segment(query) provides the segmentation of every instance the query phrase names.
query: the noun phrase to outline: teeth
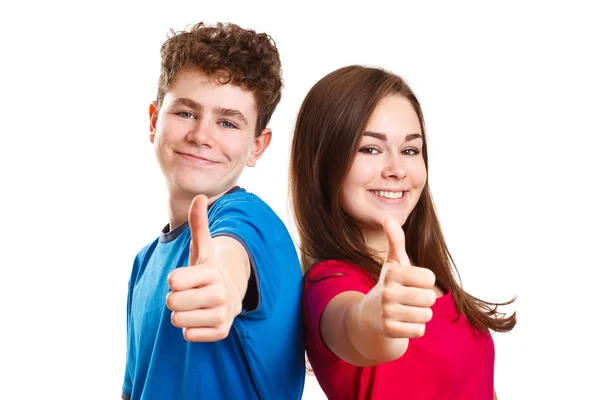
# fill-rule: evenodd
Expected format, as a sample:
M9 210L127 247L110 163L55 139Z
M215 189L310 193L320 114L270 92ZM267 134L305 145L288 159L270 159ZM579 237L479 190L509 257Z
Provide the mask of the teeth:
M403 191L399 192L379 191L372 191L376 196L392 199L397 199L402 198L404 193Z

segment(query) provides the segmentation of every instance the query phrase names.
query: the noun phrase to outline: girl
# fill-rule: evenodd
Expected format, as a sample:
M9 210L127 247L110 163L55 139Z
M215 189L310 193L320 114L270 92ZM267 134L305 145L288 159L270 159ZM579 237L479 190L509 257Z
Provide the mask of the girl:
M455 268L443 237L427 182L428 160L423 116L417 97L401 78L381 69L349 65L323 77L308 93L298 115L293 139L290 178L292 204L299 233L305 284L303 301L308 359L323 390L329 399L441 399L482 400L495 398L493 382L494 346L490 331L505 332L515 327L516 314L507 317L497 311L497 306L513 303L490 303L471 296L462 289L453 272Z

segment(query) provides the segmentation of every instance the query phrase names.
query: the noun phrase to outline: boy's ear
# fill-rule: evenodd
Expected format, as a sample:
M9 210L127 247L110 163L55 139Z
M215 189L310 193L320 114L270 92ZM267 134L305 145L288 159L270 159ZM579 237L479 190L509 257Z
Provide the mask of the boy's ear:
M156 101L154 101L150 104L149 108L150 128L150 139L151 143L154 143L155 134L156 130L156 125L158 114L158 110Z
M250 167L254 167L257 161L262 155L266 149L269 145L272 137L272 132L270 128L265 128L260 135L254 138L253 146L249 157L246 165Z

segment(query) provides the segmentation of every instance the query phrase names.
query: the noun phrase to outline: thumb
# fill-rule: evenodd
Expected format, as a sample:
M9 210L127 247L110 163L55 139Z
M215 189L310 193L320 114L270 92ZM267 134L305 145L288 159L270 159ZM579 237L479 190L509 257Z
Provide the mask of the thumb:
M196 265L207 259L213 253L212 240L209 229L207 210L208 204L208 198L204 195L199 195L194 198L190 207L188 219L189 223L191 239L190 244L189 265Z
M393 216L385 216L383 223L384 230L388 240L388 249L387 262L394 262L400 265L410 266L410 260L405 249L405 236L402 228L398 221Z

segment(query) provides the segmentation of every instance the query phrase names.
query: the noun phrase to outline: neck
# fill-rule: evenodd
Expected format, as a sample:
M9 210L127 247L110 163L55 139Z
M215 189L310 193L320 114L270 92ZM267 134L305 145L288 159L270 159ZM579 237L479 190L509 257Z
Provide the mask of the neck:
M171 231L183 223L188 220L189 210L193 197L185 196L187 197L171 195L169 199L169 230Z
M387 237L382 227L378 227L374 229L372 228L365 228L361 229L366 245L371 249L378 255L381 260L386 260L389 246Z
M169 230L171 231L188 220L190 207L193 200L197 195L203 194L208 197L208 204L209 206L232 189L227 187L227 189L215 195L200 193L191 194L187 193L171 193L169 197Z

